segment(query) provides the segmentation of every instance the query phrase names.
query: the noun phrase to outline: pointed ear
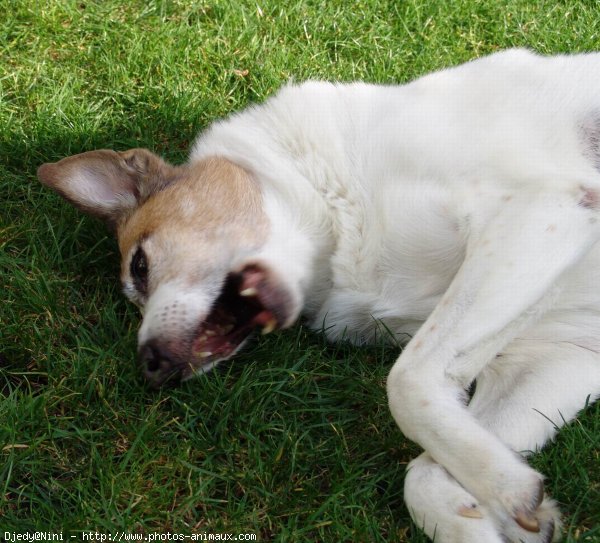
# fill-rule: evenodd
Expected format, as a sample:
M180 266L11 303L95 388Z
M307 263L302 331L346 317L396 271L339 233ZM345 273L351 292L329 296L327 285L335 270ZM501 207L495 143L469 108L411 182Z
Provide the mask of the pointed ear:
M168 184L173 168L169 166L157 156L145 149L133 149L120 153L110 150L98 150L71 156L54 163L46 163L39 167L37 174L40 181L54 190L79 209L113 224L125 213L134 209L154 191L159 190Z

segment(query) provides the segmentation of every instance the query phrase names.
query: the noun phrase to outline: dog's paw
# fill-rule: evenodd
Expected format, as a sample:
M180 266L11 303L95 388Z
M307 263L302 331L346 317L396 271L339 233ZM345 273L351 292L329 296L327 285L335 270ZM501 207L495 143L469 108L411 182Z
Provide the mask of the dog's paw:
M515 524L521 531L536 534L542 532L541 519L541 507L544 497L543 476L522 461L507 464L495 473L490 472L488 478L472 490L493 513L500 524L504 525Z
M506 543L550 543L560 539L560 512L554 501L544 497L544 489L542 476L525 464L521 464L522 472L518 477L508 478L498 485L498 492L491 500L484 502L493 517L498 528L498 532Z
M546 497L532 514L535 521L525 529L518 521L510 520L503 522L500 529L503 539L508 543L552 543L560 540L561 536L561 516L557 504L552 500ZM535 530L530 529L533 526L537 526Z
M415 524L437 543L549 543L560 540L560 513L555 503L549 499L544 499L541 476L531 469L529 484L511 496L503 495L501 501L497 498L493 504L479 501L462 486L441 466L433 461L428 454L424 453L410 464L405 482L405 500Z

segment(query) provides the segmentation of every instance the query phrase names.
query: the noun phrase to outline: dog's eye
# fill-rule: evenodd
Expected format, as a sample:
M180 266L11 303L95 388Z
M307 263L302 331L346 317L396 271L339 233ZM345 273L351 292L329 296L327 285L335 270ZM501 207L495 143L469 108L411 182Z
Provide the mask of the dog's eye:
M140 292L145 293L147 286L147 282L148 268L146 256L142 248L139 247L132 258L130 266L130 272L135 286Z

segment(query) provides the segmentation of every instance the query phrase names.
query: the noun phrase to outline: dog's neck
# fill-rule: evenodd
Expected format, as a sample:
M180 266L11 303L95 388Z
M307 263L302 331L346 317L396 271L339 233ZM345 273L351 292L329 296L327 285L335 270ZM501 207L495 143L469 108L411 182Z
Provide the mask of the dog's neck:
M350 250L346 246L357 236L339 235L356 229L359 196L352 192L352 172L346 171L348 160L340 154L344 152L337 133L330 133L335 123L317 123L317 129L323 131L327 126L330 132L318 134L321 145L315 146L314 124L303 119L301 114L290 117L290 112L284 108L274 108L271 100L272 122L278 127L277 131L261 120L260 108L249 110L214 124L198 138L191 153L190 162L213 156L221 156L246 169L259 182L267 211L272 223L271 237L264 251L268 258L277 260L277 267L290 278L297 282L303 295L305 315L313 314L321 307L334 285L345 287L355 273L354 269L343 270L339 267L347 266L348 259L336 259L336 254ZM277 139L271 136L276 133Z
M280 158L277 170L273 168L253 168L252 170L261 187L266 211L271 223L271 230L268 243L263 251L268 259L277 261L277 268L293 283L297 283L304 302L303 313L311 318L320 309L335 283L335 267L334 260L340 244L339 234L340 230L338 209L340 197L333 194L329 188L315 186L314 179L318 178L323 172L303 170L295 160L288 155L289 160L284 163Z

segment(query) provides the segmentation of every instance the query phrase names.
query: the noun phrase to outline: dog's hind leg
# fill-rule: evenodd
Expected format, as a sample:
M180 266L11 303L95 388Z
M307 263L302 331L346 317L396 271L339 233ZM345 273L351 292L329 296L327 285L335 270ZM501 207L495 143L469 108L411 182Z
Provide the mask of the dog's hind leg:
M388 380L388 396L392 413L404 434L417 442L503 525L512 522L532 533L540 533L544 510L539 509L543 498L542 476L531 468L490 429L485 427L464 404L464 390L512 340L555 305L560 293L559 279L582 259L600 236L600 214L587 196L595 191L574 186L570 191L520 194L508 203L472 235L464 263L437 307L404 351L390 373Z
M512 449L524 455L539 449L565 424L571 421L588 402L593 403L600 395L600 353L567 341L551 342L524 339L513 341L478 377L476 391L469 405L469 409L483 425L495 434Z
M600 354L567 342L554 343L528 340L515 340L478 377L477 388L468 409L487 428L495 434L511 449L524 455L541 448L560 426L574 418L580 409L600 395ZM424 453L410 464L405 483L405 499L415 523L438 541L451 543L485 541L504 541L530 543L547 543L560 537L560 514L553 502L546 498L535 513L539 523L539 532L529 532L513 522L504 522L463 488L443 467L435 462L428 453Z

